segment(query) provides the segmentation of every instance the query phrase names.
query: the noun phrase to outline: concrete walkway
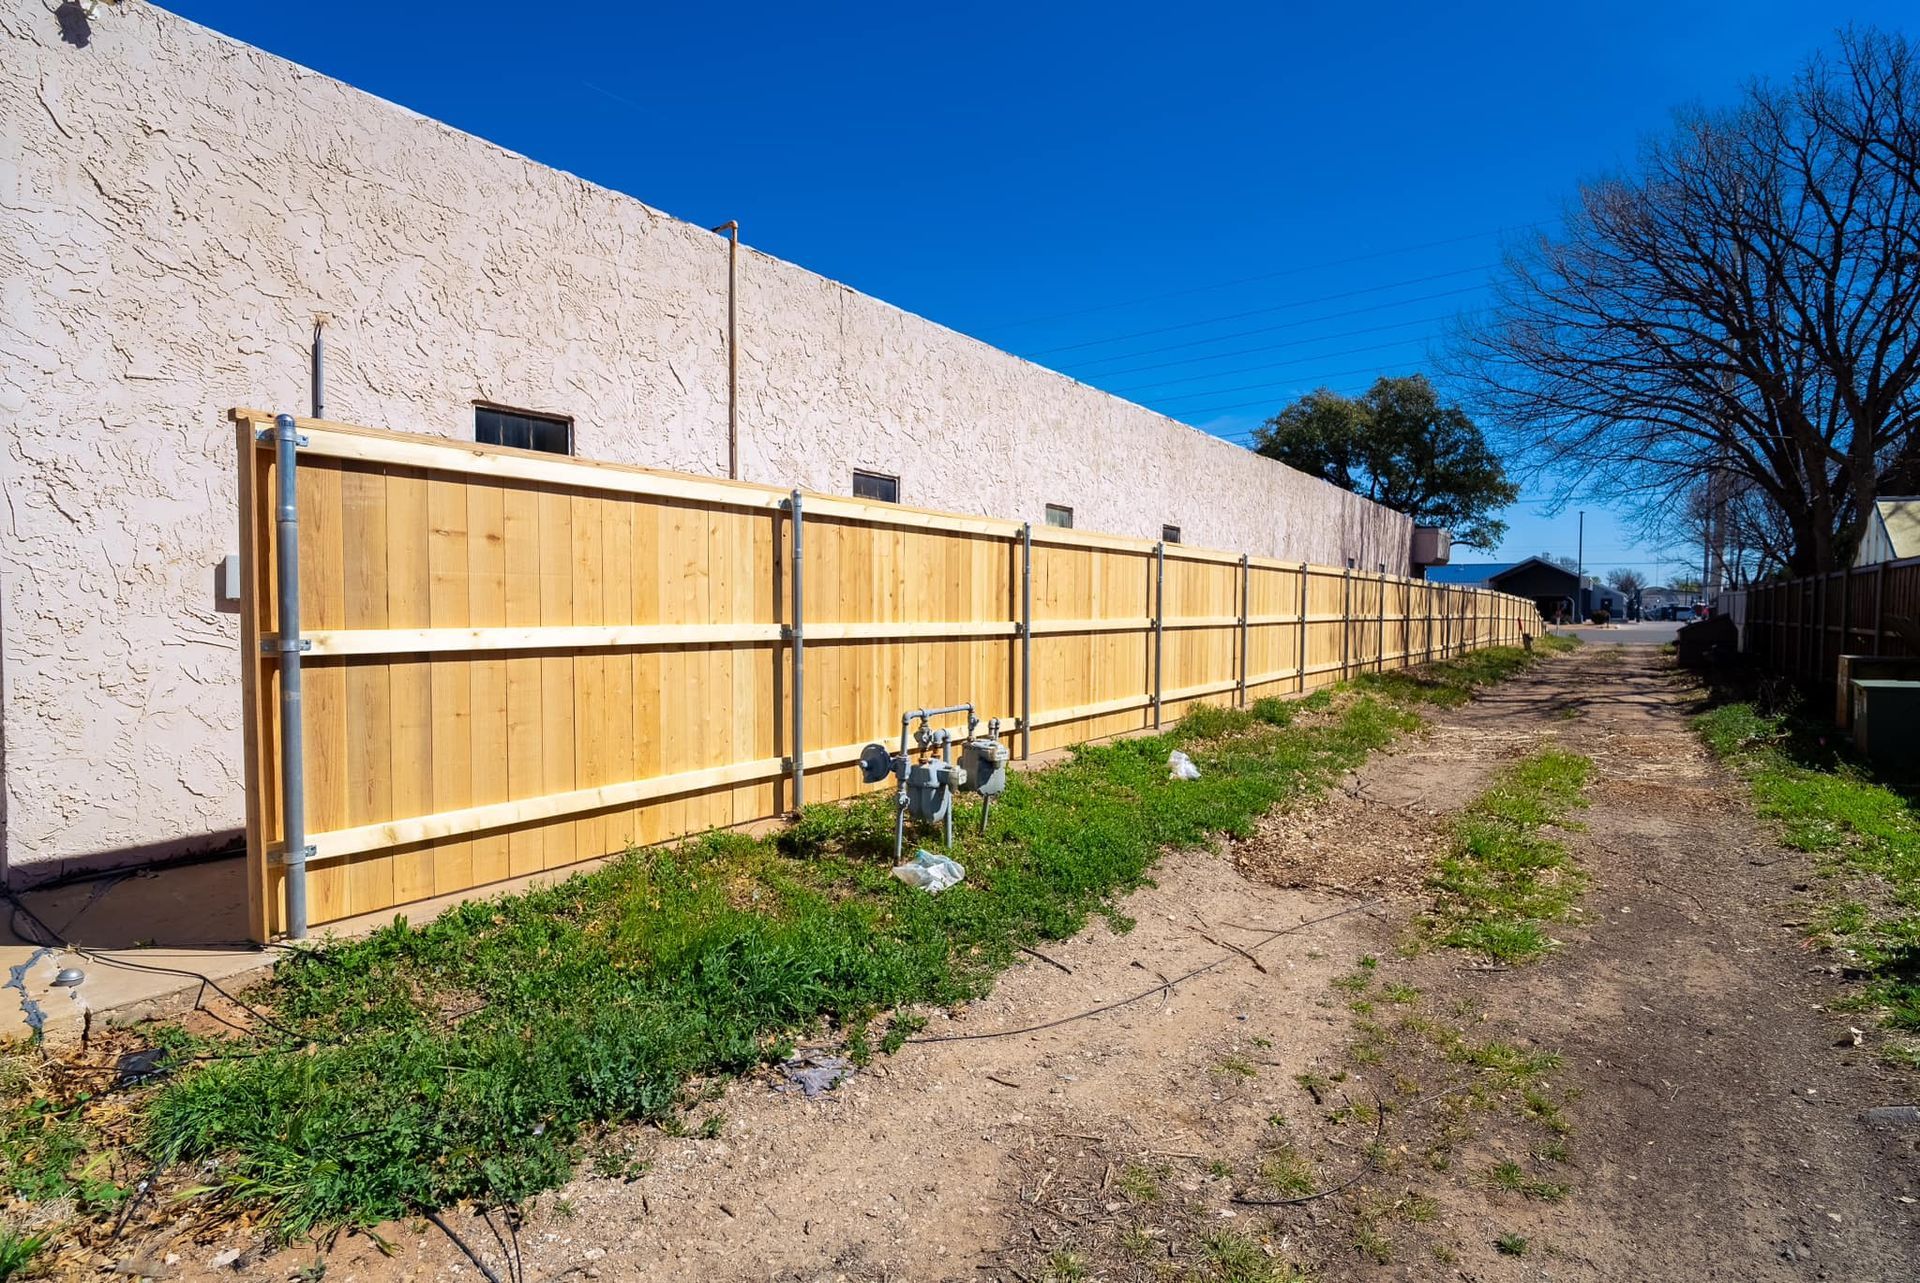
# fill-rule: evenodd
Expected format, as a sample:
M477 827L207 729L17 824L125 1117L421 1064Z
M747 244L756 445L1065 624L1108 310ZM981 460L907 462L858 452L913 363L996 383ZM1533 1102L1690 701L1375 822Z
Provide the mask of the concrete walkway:
M8 991L0 1004L0 1039L17 1039L38 1032L56 1043L78 1036L89 1014L111 1011L118 1024L192 1005L203 988L202 976L223 984L271 965L272 954L246 941L244 861L230 858L152 871L130 871L16 894L21 907L9 903L5 931L0 933L0 966L6 969ZM85 978L73 987L56 987L53 980L65 968L80 968Z
M39 1035L55 1045L78 1040L89 1020L121 1025L189 1010L209 994L209 981L231 992L260 978L291 945L264 948L247 941L245 860L239 857L119 873L16 893L0 935L0 967L5 970L7 991L0 1001L0 1043ZM331 923L315 936L348 937L364 935L395 920L394 910ZM587 862L500 883L482 894L508 894L596 867L604 861ZM402 912L409 921L425 923L468 896L450 895L407 906ZM72 987L55 986L55 978L67 968L78 968L85 978Z

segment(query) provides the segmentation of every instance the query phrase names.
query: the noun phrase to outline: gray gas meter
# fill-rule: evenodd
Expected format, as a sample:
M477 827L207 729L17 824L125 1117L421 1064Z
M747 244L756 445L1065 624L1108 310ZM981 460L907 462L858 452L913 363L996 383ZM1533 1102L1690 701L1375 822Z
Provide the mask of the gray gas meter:
M959 786L989 797L996 796L1004 790L1010 750L997 736L970 739L962 747L959 759L965 778Z
M902 715L900 751L891 754L880 742L866 745L857 761L864 780L871 785L894 775L900 782L894 798L896 809L896 863L903 855L906 819L944 826L946 846L952 847L952 793L965 788L983 795L981 828L984 832L992 798L1004 791L1009 752L999 739L999 718L989 720L984 738L973 735L978 723L971 703L947 708L913 710ZM953 761L954 731L931 729L932 718L960 712L967 714L967 738L961 743L961 761ZM917 763L911 759L915 747L929 756Z
M907 811L914 819L924 823L943 824L950 817L953 789L965 781L963 770L939 758L908 766L904 784L904 791L908 799Z

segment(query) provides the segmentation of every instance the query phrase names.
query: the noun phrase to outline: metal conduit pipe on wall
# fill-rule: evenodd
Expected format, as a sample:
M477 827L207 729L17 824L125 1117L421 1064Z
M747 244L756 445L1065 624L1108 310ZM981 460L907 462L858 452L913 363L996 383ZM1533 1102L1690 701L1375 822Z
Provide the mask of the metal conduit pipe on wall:
M739 220L730 220L710 230L728 235L727 345L728 357L728 479L739 480L738 437L738 356L737 333L737 267L739 243Z
M311 349L310 388L311 419L325 419L324 388L325 384L324 369L324 345L323 328L330 320L330 314L322 312L314 314Z
M1032 685L1031 681L1033 614L1032 609L1031 522L1023 523L1021 535L1022 579L1021 631L1021 760L1029 760L1032 716L1031 703Z
M1153 635L1153 724L1156 731L1162 726L1162 670L1164 615L1164 540L1154 545L1155 569Z
M288 936L303 939L307 933L306 860L311 853L305 825L301 651L309 644L300 638L299 563L296 452L301 440L292 415L278 414L271 436L275 449L276 510L276 584L278 600L278 636L270 645L277 649L280 666L279 700L282 820Z
M789 499L791 547L791 608L792 616L790 638L792 669L792 759L791 764L792 808L796 815L804 804L804 586L802 492L794 488Z

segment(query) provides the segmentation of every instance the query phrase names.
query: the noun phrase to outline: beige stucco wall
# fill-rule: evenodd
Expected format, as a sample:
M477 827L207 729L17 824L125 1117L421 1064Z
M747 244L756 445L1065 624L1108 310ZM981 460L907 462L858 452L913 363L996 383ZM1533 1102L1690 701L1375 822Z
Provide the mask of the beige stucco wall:
M581 455L712 474L725 472L725 244L709 233L140 3L99 8L87 47L64 44L50 9L34 3L0 10L0 391L6 438L0 453L0 627L7 859L13 882L204 847L233 836L243 821L235 619L216 607L213 567L235 545L231 405L306 411L310 316L330 312L328 413L345 421L470 438L476 398L574 415ZM900 474L906 502L1039 521L1046 502L1071 504L1080 527L1156 537L1163 522L1181 525L1187 542L1327 563L1405 568L1410 529L1401 516L776 259L745 253L741 270L743 476L844 494L855 465Z

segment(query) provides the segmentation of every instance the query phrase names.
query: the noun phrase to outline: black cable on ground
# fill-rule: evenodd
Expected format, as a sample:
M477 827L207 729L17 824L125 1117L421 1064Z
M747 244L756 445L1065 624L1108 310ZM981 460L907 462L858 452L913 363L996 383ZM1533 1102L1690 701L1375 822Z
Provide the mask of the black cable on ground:
M1247 953L1232 952L1145 991L1071 1015L1031 1026L1004 1030L933 1035L904 1039L906 1045L981 1040L1035 1033L1115 1010L1168 990L1179 984L1233 961L1246 959ZM1377 906L1383 901L1378 897L1341 910L1270 932L1252 945L1249 950L1258 949L1278 938Z
M210 976L195 970L127 960L108 952L95 950L65 940L10 890L0 889L15 914L26 918L44 938L34 942L42 947L62 949L99 964L140 972L171 975L200 982L203 992L194 1004L196 1008L203 1005L204 991L209 989L265 1026L298 1042L310 1044L343 1045L339 1039L318 1037L292 1029L235 996Z
M436 1211L427 1211L425 1215L427 1220L441 1230L482 1274L491 1283L502 1283L501 1279L482 1259L463 1238L454 1231Z
M1230 1201L1243 1206L1280 1207L1303 1204L1344 1192L1358 1184L1374 1170L1378 1161L1377 1156L1384 1134L1384 1109L1377 1090L1374 1094L1376 1109L1376 1131L1374 1139L1357 1171L1347 1180L1337 1185L1298 1196L1279 1199L1264 1199L1235 1194Z

